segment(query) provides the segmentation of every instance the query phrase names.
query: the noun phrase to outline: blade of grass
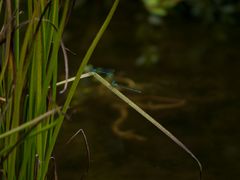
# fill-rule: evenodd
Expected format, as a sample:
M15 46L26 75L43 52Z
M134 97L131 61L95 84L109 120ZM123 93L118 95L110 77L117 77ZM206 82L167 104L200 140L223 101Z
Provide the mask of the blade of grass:
M98 80L111 91L121 99L134 109L146 119L150 122L167 136L180 147L192 157L197 163L199 167L200 173L201 175L202 171L202 166L200 162L196 156L178 139L169 131L159 123L147 113L143 110L127 97L114 87L107 81L98 74L93 72L92 72L94 77Z
M2 134L0 134L0 139L2 139L13 134L23 130L34 125L35 124L39 123L41 121L45 119L43 118L45 118L56 113L56 112L60 112L60 108L61 109L59 106L58 108L51 110L37 117L32 120L17 127L6 132Z
M6 1L6 18L5 22L6 20L5 27L3 28L7 28L3 31L5 31L3 36L6 36L5 56L2 62L2 67L0 75L0 83L2 83L3 78L8 64L9 62L11 50L11 45L12 35L11 37L12 31L12 6L10 1Z
M84 70L84 68L87 64L95 49L98 43L109 24L119 3L119 0L115 0L115 1L106 19L96 36L89 48L80 66L76 75L76 78L73 83L71 87L68 95L63 107L63 113L67 113L66 112L69 106L73 96L76 90L76 88L78 84L82 74Z
M119 3L119 0L115 0L115 1L107 17L99 31L94 39L87 52L83 59L83 60L80 66L76 75L76 78L73 83L70 89L63 107L63 111L61 111L65 114L66 113L76 89L82 74L84 70L85 65L86 66L98 43L109 24ZM56 127L53 134L52 141L48 150L46 157L47 161L50 159L52 151L56 141L62 122L64 118L64 116L62 116L58 119L59 123ZM44 170L44 174L46 174L48 164L47 164Z
M16 68L18 68L19 62L19 51L20 47L18 46L20 43L19 29L15 29L14 36L14 52L15 52L14 54L15 58ZM16 15L15 20L15 27L19 26L19 18L20 12L18 12L19 10L19 0L15 0L15 8L17 11L15 17Z
M35 129L40 122L39 120L39 122L31 126L29 130L29 127L28 130L22 135L21 135L16 143L7 147L7 148L0 152L0 156L2 156L4 152L4 156L1 159L2 162L0 163L4 162L14 149L18 147L16 146L18 146L25 141L26 141L26 140L31 132ZM34 134L36 135L39 133Z
M63 14L61 20L60 25L57 32L53 35L55 36L54 39L51 56L50 59L51 59L49 63L46 78L44 84L45 87L48 87L53 77L56 72L54 74L54 71L58 69L56 67L57 65L58 53L62 37L63 30L65 25L65 22L68 10L69 4L69 2L67 1L65 1L64 9L63 10ZM54 82L52 82L53 84L52 88L55 89L55 87L56 87ZM44 90L46 91L42 93L45 95L47 94L48 90Z
M87 138L85 133L83 129L79 129L67 142L66 145L68 145L74 138L81 133L81 134L83 138L87 154L87 161L88 159L87 164L87 166L86 171L85 171L80 179L82 179L86 178L86 174L87 175L90 168L90 163L91 159L90 155L90 151Z
M0 1L0 15L1 13L3 1Z
M52 128L54 128L55 125L56 127L57 122L55 121L50 124L45 126L39 130L37 131L35 131L29 135L24 139L24 141L30 139L28 138L32 138L39 134L47 131ZM7 152L12 148L17 145L15 143L14 145L10 145L6 147L0 151L0 157ZM32 125L30 130L32 130L34 126L35 125L39 123L41 122L39 122L37 123L33 125Z
M191 156L195 161L198 165L200 173L200 178L201 180L202 169L202 165L198 158L177 138L169 131L147 113L143 110L137 105L113 86L106 80L99 75L98 73L94 72L90 72L82 75L80 78L84 78L93 76L95 78L105 86L122 100L125 102L140 114L146 119L150 122L168 137L175 143ZM74 83L75 78L76 77L74 77L67 80L68 82L73 81ZM64 84L64 81L60 82L56 84L60 85Z
M68 62L68 58L64 43L63 42L62 40L61 43L61 47L63 54L64 58L65 70L65 80L67 80L69 75ZM60 94L64 93L67 89L68 81L66 81L64 87L60 92Z

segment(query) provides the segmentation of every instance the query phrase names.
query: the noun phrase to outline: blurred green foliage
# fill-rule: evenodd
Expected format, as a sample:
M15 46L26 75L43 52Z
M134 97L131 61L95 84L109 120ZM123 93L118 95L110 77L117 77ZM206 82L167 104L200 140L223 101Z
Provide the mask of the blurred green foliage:
M237 23L237 19L239 18L240 10L240 1L236 0L142 0L143 3L149 13L153 15L164 16L168 15L170 13L179 15L189 19L191 19L195 18L201 20L205 22L210 22L210 23L214 22Z
M239 18L240 8L240 1L234 0L200 0L202 1L196 0L183 0L176 9L180 10L180 13L184 13L188 15L188 17L196 18L209 23L217 22L232 23L237 23L237 19Z
M147 10L152 14L156 15L163 16L167 15L168 9L169 9L173 7L182 0L142 0L142 1L144 4Z
M125 5L121 7L132 6L136 7L140 10L142 5L152 17L163 17L167 16L178 17L182 17L188 20L199 20L203 22L209 23L222 22L226 23L235 24L239 22L238 20L240 17L240 0L140 0L136 1L122 0L121 3ZM96 4L103 9L107 9L111 4L112 0L105 0L100 2L96 0L78 0L77 7L83 6L87 4L91 4L92 5Z

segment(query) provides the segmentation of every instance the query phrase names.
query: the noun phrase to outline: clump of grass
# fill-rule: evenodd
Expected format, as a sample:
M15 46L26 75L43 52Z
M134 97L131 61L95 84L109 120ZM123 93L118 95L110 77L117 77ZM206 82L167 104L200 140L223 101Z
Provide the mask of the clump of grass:
M12 180L17 179L22 180L43 179L47 178L48 166L57 137L65 114L68 108L84 68L89 60L97 44L107 27L120 0L116 0L102 27L93 42L81 64L75 80L71 87L67 96L66 101L62 108L58 106L56 102L57 90L58 55L62 40L63 31L72 8L74 4L74 0L65 1L29 0L20 5L20 0L0 2L0 12L2 16L4 24L0 34L0 52L1 62L0 85L0 98L1 96L0 106L0 178ZM20 13L21 8L24 8L24 14Z

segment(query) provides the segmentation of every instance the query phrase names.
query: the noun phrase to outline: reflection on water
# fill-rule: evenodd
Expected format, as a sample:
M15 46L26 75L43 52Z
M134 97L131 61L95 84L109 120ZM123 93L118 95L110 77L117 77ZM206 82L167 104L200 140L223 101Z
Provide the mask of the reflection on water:
M203 180L217 179L238 179L240 175L239 170L240 166L239 121L240 100L239 95L240 90L239 77L240 58L239 51L239 26L225 27L221 25L202 25L197 23L180 20L176 22L167 18L162 26L152 26L147 23L147 14L140 12L141 7L128 5L122 4L109 29L100 43L91 61L94 66L104 67L116 70L116 77L128 77L134 80L138 88L142 89L142 95L127 91L124 93L140 104L148 101L145 97L164 97L181 99L185 102L184 106L153 111L154 110L146 110L187 145L203 163L204 169ZM74 102L75 110L71 110L71 120L65 121L57 148L56 154L58 163L59 179L79 179L87 167L87 158L83 140L80 135L69 145L63 145L79 128L83 129L87 136L91 153L91 165L87 179L92 180L121 179L128 180L143 179L149 180L162 179L173 180L177 179L182 180L198 179L198 171L197 166L189 156L133 110L127 109L127 119L121 127L124 130L133 130L136 134L146 138L146 141L141 141L125 139L118 136L113 132L111 127L121 114L116 108L116 104L124 104L107 90L103 89L98 83L92 80L83 80L80 89L75 98ZM92 14L88 14L89 10L85 7L80 9L79 17L74 16L70 25L71 29L66 34L70 33L66 39L66 45L74 51L79 52L77 57L72 57L70 66L73 75L79 61L97 29L101 21L97 17L105 15L96 7L89 7L94 10ZM163 102L151 101L157 105Z

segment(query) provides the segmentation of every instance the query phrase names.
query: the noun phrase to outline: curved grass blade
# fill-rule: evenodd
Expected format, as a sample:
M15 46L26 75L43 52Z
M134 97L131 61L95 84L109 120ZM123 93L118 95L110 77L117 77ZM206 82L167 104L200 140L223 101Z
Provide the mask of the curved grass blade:
M123 94L117 89L113 86L107 81L98 74L94 72L90 72L82 75L80 78L84 78L92 76L94 77L111 91L121 99L134 109L146 119L150 122L161 131L174 142L186 152L191 156L198 165L200 174L200 180L202 177L202 165L198 158L177 138L169 131L142 109L127 97ZM67 81L74 81L75 77L71 78ZM63 83L64 82L60 82L59 85Z
M88 161L87 162L87 167L86 171L82 176L80 179L82 179L87 175L90 168L90 162L91 158L90 155L90 151L88 141L85 133L83 129L79 129L67 142L66 145L70 143L80 132L82 136L84 141L87 154Z
M57 165L56 161L54 157L51 157L50 160L49 167L47 175L47 179L56 180L58 180L57 169Z
M40 19L39 17L39 22L38 23L35 31L33 37L34 40L36 36L39 31L44 15L47 13L48 8L49 9L52 2L53 1L48 1L42 13L41 14Z
M127 97L115 88L107 81L99 75L97 73L93 73L93 76L98 80L111 91L121 99L134 109L146 119L150 122L167 136L180 147L186 152L195 160L199 167L200 175L200 180L201 178L202 170L202 166L200 162L196 156L177 138L169 131L147 113L143 110Z
M63 42L62 40L61 42L61 46L63 54L64 59L65 71L65 80L67 80L69 76L68 60L68 58L64 43ZM68 83L68 81L66 81L64 85L64 87L60 92L60 94L64 93L67 89Z

